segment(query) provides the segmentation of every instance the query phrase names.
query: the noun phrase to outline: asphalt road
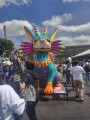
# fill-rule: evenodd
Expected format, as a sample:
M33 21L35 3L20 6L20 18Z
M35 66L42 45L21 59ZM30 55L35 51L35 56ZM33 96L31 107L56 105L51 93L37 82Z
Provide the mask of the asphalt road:
M90 120L90 86L88 85L89 86L85 86L84 95L84 102L80 103L79 101L74 98L75 94L75 91L72 90L72 87L68 86L67 89L68 87L68 101L65 99L63 95L59 96L59 98L55 99L54 100L52 96L44 96L44 99L38 102L37 106L36 107L37 120ZM29 120L25 112L23 120Z

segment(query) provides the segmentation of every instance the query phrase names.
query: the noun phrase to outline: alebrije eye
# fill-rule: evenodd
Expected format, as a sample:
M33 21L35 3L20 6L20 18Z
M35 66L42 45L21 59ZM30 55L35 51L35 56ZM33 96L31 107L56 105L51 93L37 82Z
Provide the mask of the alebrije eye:
M35 44L38 40L37 36L34 40L34 42Z
M50 41L50 40L47 36L46 39L49 43Z

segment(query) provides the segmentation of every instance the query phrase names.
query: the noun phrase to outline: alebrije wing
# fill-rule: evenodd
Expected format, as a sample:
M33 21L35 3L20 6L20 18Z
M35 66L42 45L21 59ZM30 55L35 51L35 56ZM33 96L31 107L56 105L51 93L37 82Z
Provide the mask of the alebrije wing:
M33 52L33 43L31 42L23 42L22 44L22 48L21 48L25 56L26 54L26 56L32 54Z
M54 40L51 44L51 52L55 53L56 55L61 48L62 50L62 45L64 44L60 43L63 41L60 40Z

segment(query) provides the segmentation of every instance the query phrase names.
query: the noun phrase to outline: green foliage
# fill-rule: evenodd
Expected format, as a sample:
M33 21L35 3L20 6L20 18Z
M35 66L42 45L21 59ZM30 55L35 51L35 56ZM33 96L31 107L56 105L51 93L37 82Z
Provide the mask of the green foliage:
M10 40L8 40L4 38L0 38L0 55L2 55L4 51L9 50L10 51L14 50L14 43Z

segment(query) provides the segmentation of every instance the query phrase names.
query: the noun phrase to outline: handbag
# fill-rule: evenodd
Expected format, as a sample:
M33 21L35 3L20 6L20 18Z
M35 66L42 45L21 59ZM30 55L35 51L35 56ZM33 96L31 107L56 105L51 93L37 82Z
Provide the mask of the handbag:
M34 86L33 85L29 85L28 91L29 90L30 101L36 101L36 90Z

